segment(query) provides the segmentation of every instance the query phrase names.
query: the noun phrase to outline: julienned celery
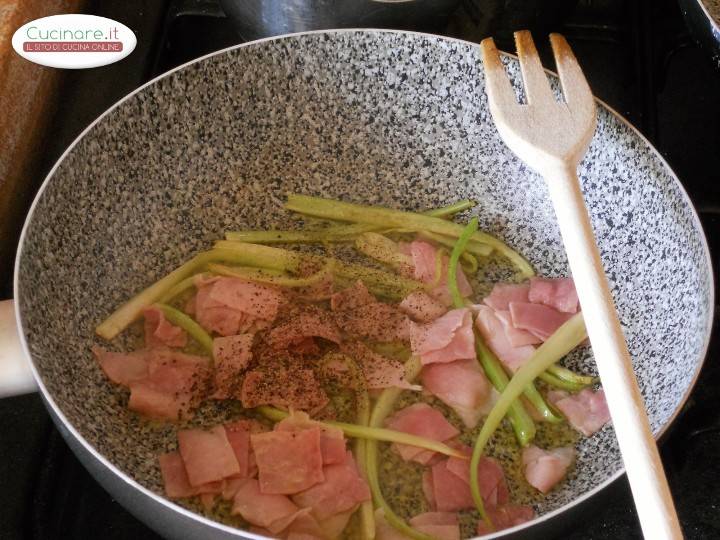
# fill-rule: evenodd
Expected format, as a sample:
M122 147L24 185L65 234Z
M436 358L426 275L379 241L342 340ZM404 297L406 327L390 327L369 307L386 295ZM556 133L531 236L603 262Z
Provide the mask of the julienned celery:
M410 292L425 288L422 283L398 275L359 265L346 263L325 257L256 244L247 244L222 240L215 243L215 248L231 251L246 252L261 254L265 257L275 257L287 266L294 265L292 269L296 270L302 261L314 262L318 264L327 264L329 260L333 260L333 273L343 278L354 280L362 280L369 289L379 288L388 297L402 299Z
M363 426L344 422L326 421L328 422L319 422L342 429L346 436L354 438L360 438L372 441L383 441L409 445L440 453L445 455L463 458L467 458L462 453L442 443L432 440L389 429ZM256 410L269 419L275 421L279 421L287 417L289 413L269 406L259 406Z
M199 324L186 314L172 307L165 304L157 303L156 306L161 310L168 321L184 330L194 339L212 356L213 351L213 339Z
M464 252L469 240L477 230L478 226L478 221L476 217L473 217L463 230L453 247L449 260L447 277L449 289L455 308L464 308L464 299L460 293L457 281L457 267L460 257Z
M559 378L554 375L548 370L540 375L538 378L542 381L551 386L560 389L572 392L576 392L590 385L584 384L580 384Z
M463 227L456 223L430 216L409 212L372 206L367 206L320 198L294 194L289 194L286 209L309 215L348 222L365 223L376 225L380 224L386 227L414 228L457 238L462 232ZM511 261L518 269L523 277L531 277L535 273L530 265L521 255L493 236L482 232L475 232L473 239L491 246Z
M502 393L506 387L509 381L508 377L499 361L484 343L480 334L476 330L475 335L475 343L477 356L487 376L491 383L498 392ZM521 446L526 446L534 439L536 431L536 427L532 419L521 402L517 399L510 407L508 413L508 418L515 433L516 438Z
M468 243L465 250L465 255L472 254L480 256L487 256L491 254L493 250L493 248L487 244L476 241L471 239ZM418 236L452 248L456 241L456 237L450 237L426 231L419 231Z
M396 268L407 267L412 269L413 261L411 256L400 252L399 248L397 243L383 235L375 232L367 232L361 234L356 237L354 245L357 250L371 258Z
M207 273L199 273L191 276L181 281L174 286L157 300L162 303L166 303L170 301L193 286L194 286L196 279L209 276Z
M516 372L503 391L486 419L476 440L473 450L470 467L470 483L472 496L477 508L488 527L492 528L492 523L485 512L482 498L479 489L477 467L485 447L490 438L504 417L529 384L542 373L584 341L588 337L582 314L578 313L566 322L541 345L524 365Z
M556 377L561 380L583 387L593 385L600 380L596 377L582 375L574 372L562 366L556 364L547 369L548 373Z
M311 243L351 241L359 234L376 231L383 227L370 224L337 225L320 230L266 230L235 231L227 232L225 236L226 240L250 243ZM462 200L452 205L423 212L427 215L437 217L447 217L475 206L475 201Z
M376 506L382 509L387 522L396 529L407 536L416 540L434 540L434 538L411 527L399 516L393 511L383 496L379 481L378 460L378 448L376 442L368 440L366 444L368 481L371 493ZM397 388L388 388L383 391L376 402L370 418L370 427L376 427L381 426L392 411L396 401L402 390ZM422 365L417 357L411 357L405 364L405 379L411 382L421 373Z
M132 298L116 310L96 328L96 332L99 336L109 340L115 337L140 316L143 309L163 298L167 293L184 280L196 273L208 263L221 261L285 271L290 270L296 270L301 258L288 256L280 257L276 254L258 250L218 249L213 249L208 251L200 253L167 275Z
M281 273L279 274L263 269L248 267L230 267L215 263L208 264L208 270L216 274L244 279L244 280L283 287L295 288L312 286L320 282L330 274L332 269L332 260L329 260L327 264L319 271L307 277L303 278L290 277Z
M563 421L563 418L556 415L551 409L533 383L530 383L523 393L533 407L538 411L545 421L552 423L559 423Z

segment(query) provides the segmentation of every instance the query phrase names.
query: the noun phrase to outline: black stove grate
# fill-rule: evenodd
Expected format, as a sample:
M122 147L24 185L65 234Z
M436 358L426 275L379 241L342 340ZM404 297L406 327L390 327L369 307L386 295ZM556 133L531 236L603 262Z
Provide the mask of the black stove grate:
M597 95L631 121L656 146L678 174L697 207L710 242L714 261L720 252L720 106L720 74L688 36L677 4L671 0L624 2L620 0L564 1L553 19L541 28L566 33ZM0 494L0 538L61 538L154 539L159 537L128 513L104 491L82 467L51 424L36 395L0 401L0 418L4 433L0 440L0 478L8 480ZM116 18L139 32L138 47L131 64L104 67L105 73L82 71L67 74L63 102L49 134L45 161L38 166L43 176L76 134L115 100L149 78L199 56L239 42L230 22L219 14L214 0L129 1L122 3L103 3L90 1L89 12ZM720 383L720 342L716 323L705 369L679 420L664 438L661 451L687 537L691 539L719 538L720 470L720 417L715 400ZM623 478L609 487L592 512L565 537L574 540L632 539L641 537L627 481ZM477 41L488 28L482 20L482 0L466 0L446 28L447 34ZM516 18L491 29L501 47L512 50L510 27ZM87 82L109 74L116 77L109 92L89 92ZM541 47L542 58L549 60L548 47Z

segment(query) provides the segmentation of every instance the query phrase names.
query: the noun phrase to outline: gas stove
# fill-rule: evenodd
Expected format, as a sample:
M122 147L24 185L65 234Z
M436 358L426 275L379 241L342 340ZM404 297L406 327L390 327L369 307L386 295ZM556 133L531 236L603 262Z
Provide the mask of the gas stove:
M498 1L467 0L436 33L477 41L492 32L501 48L512 51L511 30L536 23L536 43L543 43L538 32L557 31L566 34L597 96L633 123L658 149L678 175L696 206L708 237L714 262L720 252L720 184L717 180L720 163L720 73L687 33L678 5L671 0L624 2L620 0L585 0L556 2L550 18L512 8L517 2L506 0L504 17L489 18L489 7ZM0 492L0 539L92 538L147 539L160 538L117 504L80 465L53 426L37 394L0 400L0 477L4 488ZM229 20L223 17L213 0L190 0L105 2L87 1L85 12L113 18L131 27L138 35L138 47L125 61L102 68L65 72L56 112L46 135L43 156L27 183L28 195L34 193L57 158L83 128L118 99L150 79L182 63L241 41ZM687 539L720 538L720 483L720 416L715 402L720 381L720 330L716 322L707 359L697 385L679 418L661 441L662 456ZM569 523L564 539L639 539L641 535L628 485L624 477L613 484L596 500L594 512L585 514L581 523ZM2 298L11 297L11 275L0 282ZM547 48L540 53L552 69ZM17 237L1 240L17 244Z

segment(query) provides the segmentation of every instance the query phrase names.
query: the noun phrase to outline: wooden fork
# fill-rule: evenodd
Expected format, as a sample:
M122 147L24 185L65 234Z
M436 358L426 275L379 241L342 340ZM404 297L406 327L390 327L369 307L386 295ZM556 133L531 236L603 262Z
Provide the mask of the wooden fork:
M555 100L529 31L515 32L516 49L520 62L527 103L519 105L492 38L482 40L481 47L490 110L499 133L510 149L529 166L545 178L554 207L614 426L645 538L652 540L683 538L670 491L634 373L630 357L603 268L576 172L593 135L596 122L595 102L588 84L566 40L560 34L551 34L550 39L564 96L564 103Z

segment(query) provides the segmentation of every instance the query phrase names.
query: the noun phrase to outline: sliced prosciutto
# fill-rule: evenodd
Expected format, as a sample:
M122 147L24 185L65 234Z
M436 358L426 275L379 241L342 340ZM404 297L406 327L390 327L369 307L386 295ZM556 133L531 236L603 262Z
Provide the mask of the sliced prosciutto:
M187 343L187 334L183 329L172 324L166 319L162 310L156 307L152 306L143 310L145 343L148 348L160 346L177 347L185 347Z
M548 338L563 324L572 317L572 313L564 313L552 308L539 304L511 302L509 308L513 326L517 329L526 330L544 341Z
M569 467L573 462L575 458L575 450L571 447L556 448L548 451L539 448L536 446L532 445L523 449L522 458L524 475L528 483L543 493L549 492L565 475Z
M338 312L336 318L338 326L347 334L353 337L366 338L376 341L385 342L408 339L408 330L409 318L395 306L379 302L373 302L348 311Z
M323 471L323 460L320 442L320 427L313 427L308 429L293 431L276 431L251 435L251 443L258 469L258 477L261 492L265 494L293 494L311 487L321 482L325 479Z
M352 310L368 304L376 302L375 298L369 291L362 281L358 280L353 285L333 294L330 299L330 306L333 311L343 311Z
M474 359L476 355L474 344L474 338L472 326L472 314L467 308L450 310L445 314L431 323L420 325L411 324L410 337L412 352L420 357L421 363L425 365L437 362L450 362L461 359Z
M574 428L586 436L591 436L610 421L610 414L603 388L596 391L586 388L576 394L569 394L559 391L552 391L548 393L548 398L553 405L562 412Z
M432 321L445 314L447 310L444 305L423 291L417 291L409 294L398 306L403 312L416 322L423 323L427 323Z
M499 311L508 311L510 302L530 302L529 298L530 286L528 283L522 284L496 283L490 294L482 301L488 306L494 310Z
M432 296L446 306L452 305L452 298L447 285L447 278L449 259L448 255L442 255L440 261L440 272L438 276L438 249L430 243L422 241L413 241L409 247L410 254L413 260L415 279L434 286L430 292ZM457 270L457 281L460 294L464 297L470 296L473 290L459 264Z
M503 330L507 339L511 346L516 347L520 347L526 345L533 345L542 343L543 339L532 333L526 330L516 328L513 323L511 314L509 310L496 310L495 314L502 323L503 325Z
M579 301L576 289L572 278L558 278L552 279L546 278L534 277L530 279L530 286L528 298L531 303L543 304L562 312L571 313L577 313L579 306Z
M446 420L442 413L425 403L416 403L397 412L386 421L387 428L438 441L444 442L457 436L460 432ZM421 463L427 463L434 453L412 446L394 443L392 447L406 461L417 461Z
M427 512L410 518L409 523L412 527L421 532L431 536L439 540L460 540L460 531L458 517L456 513L442 512Z
M101 368L110 380L114 383L127 386L134 382L147 378L148 374L149 351L143 349L128 353L122 353L107 351L99 347L95 346L91 349L99 363Z
M448 363L436 363L424 366L421 376L423 387L455 411L467 427L474 428L485 413L487 415L491 388L489 383L476 359L469 360L458 360Z
M186 469L190 485L195 487L212 482L219 481L224 478L239 474L240 470L233 448L229 442L224 426L217 426L209 430L194 429L178 431L178 448Z
M224 336L233 335L246 331L254 326L264 326L273 321L277 315L282 299L282 294L275 288L235 278L223 277L216 277L208 279L198 279L196 283L198 289L194 302L193 309L198 323L206 329Z
M193 496L198 492L190 484L183 460L179 453L175 451L163 454L158 457L161 472L164 484L165 493L171 498L181 498Z
M251 428L248 421L241 420L231 423L225 424L224 426L229 444L232 448L238 464L239 471L236 476L242 479L250 475L250 442Z
M495 529L491 531L481 519L478 523L477 530L477 535L484 535L501 530L507 529L532 520L535 516L534 509L530 506L525 506L510 504L507 504L495 507L490 506L485 509Z
M344 463L346 456L346 443L343 431L339 428L325 424L321 424L311 419L306 413L299 411L291 411L290 415L275 425L275 430L280 431L296 432L311 428L316 428L320 429L320 445L323 465Z
M414 390L421 390L420 386L414 385L407 381L404 365L400 361L388 358L380 354L375 352L366 345L361 342L352 342L344 344L342 351L353 359L359 366L363 372L366 380L367 389L380 389L392 387Z
M292 518L300 509L285 495L267 494L261 492L258 480L254 479L246 479L239 487L234 497L232 509L232 513L241 515L244 520L251 524L268 529L272 534L276 534L288 525L288 518Z
M243 407L252 408L262 405L271 405L284 408L294 408L312 413L321 409L329 403L329 398L317 380L312 369L297 369L292 371L282 368L263 370L252 370L247 373L244 378L241 391L241 399Z
M322 521L355 507L359 504L370 499L370 492L367 483L361 478L351 453L348 453L345 462L341 464L328 465L323 467L324 481L292 497L293 501L300 506L306 508L311 508L313 516Z
M511 345L504 331L503 324L496 315L493 309L487 306L479 305L474 307L477 312L476 325L487 345L504 365L513 372L520 368L533 355L535 348L530 345L515 347Z
M221 337L213 339L213 356L215 363L214 381L215 389L212 397L216 399L228 399L238 394L242 380L242 375L253 357L251 350L253 342L254 334L240 334L233 336Z
M269 332L267 340L271 347L276 348L287 348L303 342L306 338L313 337L319 337L337 344L341 342L341 336L337 326L326 313L319 309L313 310L302 311L298 313L288 321L275 327Z
M128 407L132 410L149 418L171 420L177 420L189 413L192 406L204 396L211 372L208 358L180 353L166 349L154 349L148 353L147 377L129 383L130 395Z

